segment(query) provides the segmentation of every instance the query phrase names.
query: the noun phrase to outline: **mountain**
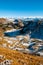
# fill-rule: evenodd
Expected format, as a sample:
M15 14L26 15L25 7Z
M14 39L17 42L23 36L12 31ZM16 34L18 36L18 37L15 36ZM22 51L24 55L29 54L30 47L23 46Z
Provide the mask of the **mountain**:
M6 19L4 18L0 18L0 23L5 23L6 21Z
M21 22L23 26L22 28L20 28L21 30L18 31L17 30L9 33L9 32L5 32L4 34L9 36L13 36L14 37L15 35L21 35L21 34L30 34L31 38L43 39L43 19L35 18L32 19L32 18L29 19L29 18L27 18L21 21L21 20L18 19L14 21L17 22L18 25L17 26L20 27L22 25L18 24L18 22ZM12 34L13 33L13 35L10 35L10 33ZM32 33L30 34L30 32ZM18 33L19 33L19 34ZM13 35L14 35L14 36Z

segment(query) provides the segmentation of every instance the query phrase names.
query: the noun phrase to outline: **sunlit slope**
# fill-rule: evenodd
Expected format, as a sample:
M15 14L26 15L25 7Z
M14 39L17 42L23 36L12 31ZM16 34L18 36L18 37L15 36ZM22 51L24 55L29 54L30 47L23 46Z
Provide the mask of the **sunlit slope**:
M5 57L5 59L9 59L13 61L12 62L11 65L41 65L42 64L43 65L43 58L42 57L34 56L22 53L18 51L11 50L7 48L0 47L0 55L6 56ZM1 60L0 58L0 62L3 62ZM2 60L3 60L3 59L2 58Z

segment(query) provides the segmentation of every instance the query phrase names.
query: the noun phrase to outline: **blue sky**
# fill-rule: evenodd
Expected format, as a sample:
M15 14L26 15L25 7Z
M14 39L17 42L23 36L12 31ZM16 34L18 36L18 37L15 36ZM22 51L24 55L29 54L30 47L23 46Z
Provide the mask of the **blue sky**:
M0 17L23 17L36 16L43 16L43 0L0 0Z

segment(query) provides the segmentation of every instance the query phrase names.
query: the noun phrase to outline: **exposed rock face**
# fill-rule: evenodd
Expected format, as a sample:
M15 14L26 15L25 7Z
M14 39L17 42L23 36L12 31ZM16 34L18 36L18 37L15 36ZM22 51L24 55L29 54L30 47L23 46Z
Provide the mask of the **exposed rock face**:
M31 31L31 34L30 35L31 35L31 38L43 39L43 23L41 23L40 21L38 22L38 21L37 22L34 21L34 22L33 21L29 21L29 23L23 27L22 31L21 31L22 33L29 33ZM39 23L40 22L40 23Z
M43 39L43 22L41 23L40 21L34 22L36 21L28 21L28 24L24 25L22 29L17 31L10 32L6 32L5 35L7 36L12 36L12 37L23 34L27 34L27 33L31 35L31 39L32 38ZM17 24L20 25L22 26L22 24ZM31 31L31 34L30 33ZM11 34L12 34L13 35L11 35Z

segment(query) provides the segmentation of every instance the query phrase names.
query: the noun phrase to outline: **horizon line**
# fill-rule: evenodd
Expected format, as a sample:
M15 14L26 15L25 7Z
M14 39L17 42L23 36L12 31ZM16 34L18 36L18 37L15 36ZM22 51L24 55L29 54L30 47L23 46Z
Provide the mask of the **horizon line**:
M0 18L43 18L43 16L0 16Z

